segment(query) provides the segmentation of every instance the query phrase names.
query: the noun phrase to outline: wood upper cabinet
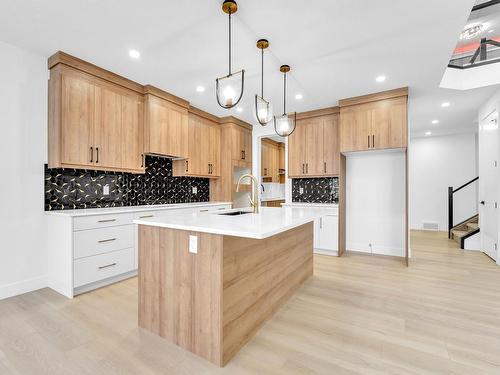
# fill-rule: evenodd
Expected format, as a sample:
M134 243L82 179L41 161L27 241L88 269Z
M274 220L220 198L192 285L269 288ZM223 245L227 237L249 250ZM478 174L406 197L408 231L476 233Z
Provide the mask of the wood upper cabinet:
M188 143L188 156L186 160L175 160L173 163L173 176L190 176L216 178L220 176L221 131L218 123L193 113L189 113L188 129L187 133Z
M232 148L231 146L232 158L234 160L241 160L249 162L253 161L252 160L252 132L245 128L239 126L235 126L231 128Z
M134 91L64 65L59 64L52 68L49 83L49 138L48 143L49 167L87 168L97 170L124 171L136 173L145 173L142 161L143 151L143 117L142 112L143 100L142 95Z
M304 118L297 120L297 125L295 130L289 138L288 149L288 175L293 178L304 177L311 177L334 176L339 174L339 128L338 113L333 113L323 113Z
M279 144L271 140L263 139L261 143L261 176L265 182L279 182L279 155L280 151Z
M179 158L188 158L188 110L187 106L177 104L164 98L149 93L145 95L145 152L152 154L178 157ZM156 92L160 91L155 88Z
M346 99L346 107L341 107L341 113L340 118L341 126L341 152L363 151L389 149L402 148L407 148L407 89L400 89L384 93L376 94L358 99ZM364 103L363 100L372 100Z

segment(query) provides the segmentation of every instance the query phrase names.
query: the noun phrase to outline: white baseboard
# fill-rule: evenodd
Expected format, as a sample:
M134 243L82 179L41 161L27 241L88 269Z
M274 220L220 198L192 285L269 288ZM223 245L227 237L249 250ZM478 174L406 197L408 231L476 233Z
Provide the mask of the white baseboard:
M364 244L358 243L348 243L346 247L348 251L362 252L365 253L390 256L403 257L405 253L404 248L398 248L386 246L375 246L371 249Z
M0 285L0 300L11 297L26 293L47 287L47 275L45 275L40 277L24 280L16 283Z

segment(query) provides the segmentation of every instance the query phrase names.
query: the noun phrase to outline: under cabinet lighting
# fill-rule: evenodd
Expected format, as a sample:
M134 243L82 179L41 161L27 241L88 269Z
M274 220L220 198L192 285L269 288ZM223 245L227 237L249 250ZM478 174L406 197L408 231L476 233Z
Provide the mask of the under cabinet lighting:
M129 55L131 58L138 59L140 58L140 52L134 49L130 49L132 50L129 50Z

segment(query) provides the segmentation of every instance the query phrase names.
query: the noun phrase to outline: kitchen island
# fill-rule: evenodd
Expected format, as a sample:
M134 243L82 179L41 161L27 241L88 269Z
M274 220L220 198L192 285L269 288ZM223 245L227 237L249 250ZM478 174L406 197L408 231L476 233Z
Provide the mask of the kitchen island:
M313 221L324 214L323 209L283 208L264 208L258 213L245 212L240 214L233 210L216 213L175 214L159 218L137 220L139 236L139 325L144 328L220 366L226 364L253 336L262 324L275 313L313 272Z

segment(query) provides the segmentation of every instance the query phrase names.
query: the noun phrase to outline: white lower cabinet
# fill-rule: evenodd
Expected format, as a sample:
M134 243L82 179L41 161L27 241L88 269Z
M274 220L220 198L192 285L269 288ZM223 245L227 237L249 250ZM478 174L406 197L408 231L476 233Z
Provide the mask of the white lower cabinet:
M334 251L338 251L338 215L327 215L319 219L319 229L318 231L319 235L318 244L317 248L327 250Z
M165 216L174 213L209 212L231 208L231 204L223 204L191 205L168 207L145 211L141 207L134 212L129 208L125 208L123 213L118 212L107 214L98 209L95 215L88 212L81 216L76 213L71 214L57 213L48 213L49 258L48 271L48 284L50 288L70 298L78 294L110 284L136 275L138 266L138 249L137 226L132 222L136 219L142 219Z

